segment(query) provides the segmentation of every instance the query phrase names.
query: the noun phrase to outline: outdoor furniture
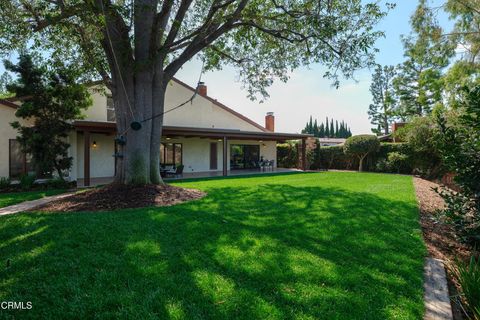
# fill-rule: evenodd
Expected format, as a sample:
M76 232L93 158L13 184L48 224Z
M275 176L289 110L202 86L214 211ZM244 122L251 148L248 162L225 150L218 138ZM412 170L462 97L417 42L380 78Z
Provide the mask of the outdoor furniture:
M175 169L176 170L174 165L161 165L160 168L160 173L161 177L165 177L169 174L171 174L175 173Z
M183 174L184 165L178 165L177 167L173 167L173 169L168 171L166 171L166 176L180 177L184 175Z

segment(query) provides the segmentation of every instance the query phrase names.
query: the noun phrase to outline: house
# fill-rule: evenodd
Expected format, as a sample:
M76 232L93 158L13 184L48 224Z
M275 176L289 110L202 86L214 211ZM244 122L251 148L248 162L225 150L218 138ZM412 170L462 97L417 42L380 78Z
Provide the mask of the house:
M184 164L184 173L210 173L214 175L227 175L231 172L245 170L258 170L260 160L269 161L276 169L276 143L288 140L306 140L310 134L278 133L274 131L275 121L273 113L267 113L264 127L207 95L207 86L203 83L199 83L198 94L192 102L165 114L161 148L161 164L177 165ZM97 83L90 87L93 104L85 113L85 118L73 122L75 130L71 132L68 138L70 145L69 153L73 158L73 165L67 177L88 186L96 179L107 179L115 176L115 138L117 134L112 98L102 85ZM0 177L7 176L14 179L26 173L33 172L34 168L29 157L21 152L19 144L16 140L17 132L9 124L16 119L15 112L20 102L12 99L8 100L2 99L0 105ZM166 111L189 99L196 89L176 79L169 84L166 95L165 109Z
M346 139L344 138L318 138L318 142L320 145L321 146L333 146L342 145L345 143Z

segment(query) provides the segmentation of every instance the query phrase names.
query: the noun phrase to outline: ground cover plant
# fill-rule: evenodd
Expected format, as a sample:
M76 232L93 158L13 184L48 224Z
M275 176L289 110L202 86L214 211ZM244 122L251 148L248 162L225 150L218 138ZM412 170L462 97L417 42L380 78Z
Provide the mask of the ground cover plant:
M421 235L412 177L364 173L323 172L210 179L175 182L176 186L199 189L208 193L204 198L174 206L121 210L113 212L55 213L27 213L0 217L0 301L31 301L33 309L21 311L2 311L0 317L45 318L244 319L421 319L423 314L423 259L426 252Z

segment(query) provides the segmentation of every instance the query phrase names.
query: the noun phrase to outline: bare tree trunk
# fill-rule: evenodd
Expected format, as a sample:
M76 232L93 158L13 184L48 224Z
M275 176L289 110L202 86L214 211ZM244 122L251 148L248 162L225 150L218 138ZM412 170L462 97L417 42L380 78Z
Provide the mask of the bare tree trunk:
M365 155L364 155L360 157L359 158L359 172L363 172L363 164L364 160L367 155L366 153Z
M163 79L163 74L159 73L156 73L153 86L153 118L151 122L151 130L150 153L150 177L151 183L158 184L164 184L160 174L160 151L163 121L163 115L166 89L168 81Z

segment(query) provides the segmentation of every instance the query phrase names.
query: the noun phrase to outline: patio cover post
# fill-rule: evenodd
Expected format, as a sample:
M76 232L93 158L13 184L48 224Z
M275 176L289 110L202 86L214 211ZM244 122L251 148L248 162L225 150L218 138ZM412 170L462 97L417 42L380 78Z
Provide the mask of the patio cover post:
M302 160L302 170L305 171L307 166L306 163L306 139L304 138L302 138L301 152Z
M228 141L226 136L224 136L223 139L223 176L227 176L227 147Z
M84 131L84 186L90 186L90 132L88 131Z

